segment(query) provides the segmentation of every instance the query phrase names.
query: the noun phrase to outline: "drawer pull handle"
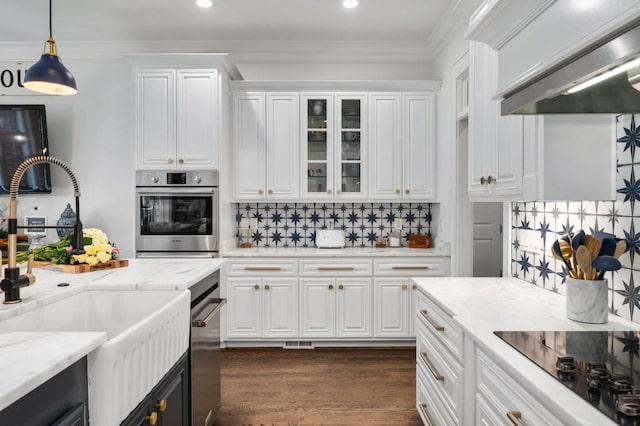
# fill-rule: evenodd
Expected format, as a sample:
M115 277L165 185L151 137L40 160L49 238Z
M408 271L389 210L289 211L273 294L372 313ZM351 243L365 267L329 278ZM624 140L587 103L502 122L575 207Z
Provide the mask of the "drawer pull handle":
M425 310L420 310L421 315L422 315L429 324L436 330L442 332L445 330L445 327L441 326L434 321L428 314L429 313Z
M439 373L431 363L427 356L426 352L420 352L420 356L428 369L433 376L435 380L439 381L444 382L445 378L444 376Z
M160 412L165 412L167 408L167 400L165 399L163 399L156 403L156 409L157 407Z
M507 411L506 415L510 421L511 421L514 426L525 426L525 424L522 420L522 416L520 411Z
M158 416L157 412L153 411L150 415L144 417L144 421L150 425L150 426L154 426L156 425L158 420Z
M433 426L433 422L431 419L427 409L427 405L423 403L420 403L418 406L423 416L427 423L427 426Z
M351 271L355 269L354 267L345 266L345 267L336 266L326 267L321 267L323 266L319 267L318 266L317 270L322 271Z
M247 271L279 271L282 269L279 267L244 267L244 270Z
M430 268L427 266L392 266L392 269L395 270L427 270Z

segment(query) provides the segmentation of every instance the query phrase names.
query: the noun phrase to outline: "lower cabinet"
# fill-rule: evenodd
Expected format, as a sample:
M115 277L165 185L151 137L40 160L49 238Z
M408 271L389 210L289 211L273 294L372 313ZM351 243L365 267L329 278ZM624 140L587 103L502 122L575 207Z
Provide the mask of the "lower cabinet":
M64 426L83 426L88 424L87 412L88 398L87 361L86 356L72 365L15 402L0 412L0 425Z
M127 426L147 425L156 426L177 426L190 424L190 409L189 390L190 386L188 362L188 357L186 352L150 393L121 424Z
M374 281L374 301L375 305L374 309L375 313L374 318L374 334L378 337L408 337L410 334L410 319L411 315L410 308L411 305L410 300L411 292L408 278L376 278Z
M246 278L228 277L227 282L227 298L226 317L227 337L232 338L298 338L298 312L297 308L298 292L298 279L278 277L270 278Z
M371 278L301 278L300 282L301 290L300 305L301 319L300 317L301 329L300 337L305 338L358 337L371 337Z

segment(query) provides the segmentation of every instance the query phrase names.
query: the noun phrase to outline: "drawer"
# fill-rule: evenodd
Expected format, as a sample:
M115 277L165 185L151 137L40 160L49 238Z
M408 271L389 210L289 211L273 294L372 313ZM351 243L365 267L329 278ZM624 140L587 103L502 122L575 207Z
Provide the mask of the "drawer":
M477 389L476 412L481 413L486 417L500 420L498 424L513 424L509 416L520 415L522 424L531 425L557 425L565 423L551 413L521 386L517 383L482 351L478 348L476 360L476 377Z
M416 367L416 408L424 425L449 425L454 426L459 424L442 402L440 396L431 386L427 377L427 373L419 363Z
M457 419L457 413L461 412L461 407L463 399L463 386L462 373L463 369L459 362L436 340L419 330L416 337L416 361L417 365L423 367L427 381L432 389L439 395L441 400L453 416Z
M326 259L300 259L300 275L305 276L368 276L372 275L372 261L368 259L350 259L346 260L325 258Z
M246 277L271 275L294 276L298 275L298 266L297 259L275 258L254 258L250 259L228 259L226 267L227 276L241 276Z
M373 269L376 276L449 276L448 270L449 258L427 257L418 257L414 258L377 258L373 260L374 265Z
M426 296L418 290L417 295L417 314L416 330L423 333L428 338L433 337L444 347L448 349L458 362L461 362L462 357L463 337L463 333L460 327L451 316L439 308Z

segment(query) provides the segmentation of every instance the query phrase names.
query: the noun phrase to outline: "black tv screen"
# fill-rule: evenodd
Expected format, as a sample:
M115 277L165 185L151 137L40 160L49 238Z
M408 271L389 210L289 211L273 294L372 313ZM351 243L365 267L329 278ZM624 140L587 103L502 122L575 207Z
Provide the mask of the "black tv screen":
M5 194L10 192L11 179L18 166L25 160L32 157L42 155L49 156L48 146L45 105L0 105L0 193ZM19 193L51 193L50 170L49 164L38 164L27 169L24 174L19 187Z

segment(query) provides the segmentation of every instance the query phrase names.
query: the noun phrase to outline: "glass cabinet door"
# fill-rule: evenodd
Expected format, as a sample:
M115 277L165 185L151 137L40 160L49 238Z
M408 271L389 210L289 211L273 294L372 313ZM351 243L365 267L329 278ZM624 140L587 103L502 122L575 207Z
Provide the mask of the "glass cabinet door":
M366 120L366 104L364 96L354 95L336 95L337 122L336 126L338 130L337 138L336 155L337 166L336 171L336 197L351 198L366 194L363 179L364 173L363 166Z
M333 127L331 121L333 106L333 99L331 95L322 94L317 96L313 95L303 95L302 100L303 109L302 120L303 138L304 166L305 175L303 179L306 183L302 189L302 196L309 198L332 198L333 184L331 177L333 169L332 158L332 146L333 140L331 131Z

